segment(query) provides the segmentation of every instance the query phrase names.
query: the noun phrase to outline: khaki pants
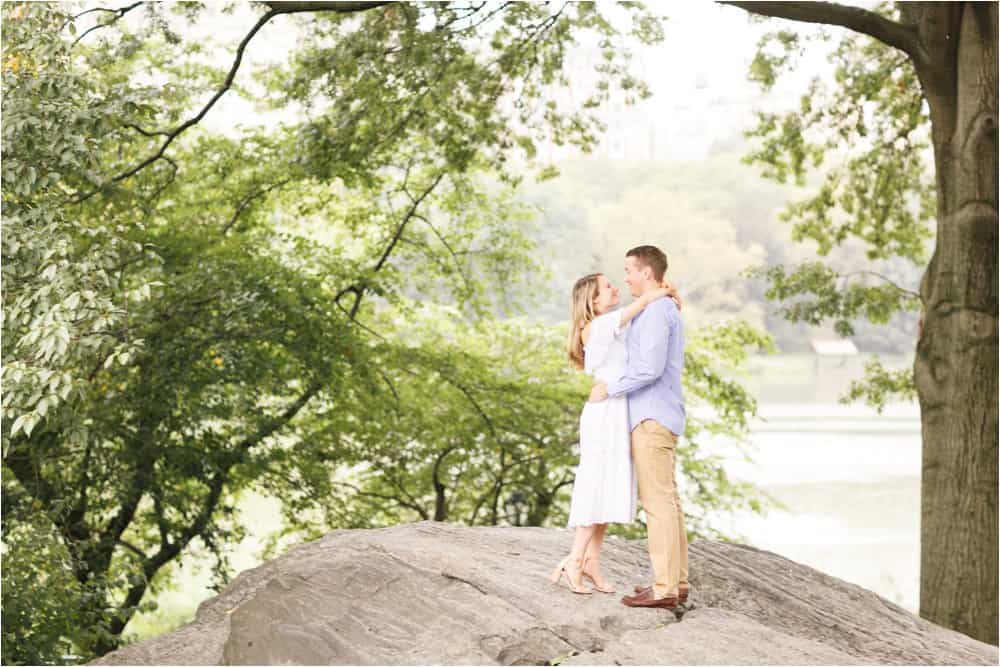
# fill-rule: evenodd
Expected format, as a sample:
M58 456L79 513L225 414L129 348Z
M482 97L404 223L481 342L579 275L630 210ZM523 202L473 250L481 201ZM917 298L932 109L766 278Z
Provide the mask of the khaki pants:
M655 597L677 596L679 583L688 584L688 546L682 510L675 477L677 436L656 421L647 419L643 421L631 432L631 446L637 481L639 497L647 518L648 548L655 578L654 589Z

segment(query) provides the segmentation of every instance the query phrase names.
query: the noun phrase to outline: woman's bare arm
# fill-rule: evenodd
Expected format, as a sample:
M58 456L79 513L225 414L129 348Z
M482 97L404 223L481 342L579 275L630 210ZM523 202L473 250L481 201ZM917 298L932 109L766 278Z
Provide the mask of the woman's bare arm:
M654 300L658 298L669 296L677 292L671 287L667 286L654 289L647 292L638 298L632 303L621 311L620 320L620 326L624 326Z

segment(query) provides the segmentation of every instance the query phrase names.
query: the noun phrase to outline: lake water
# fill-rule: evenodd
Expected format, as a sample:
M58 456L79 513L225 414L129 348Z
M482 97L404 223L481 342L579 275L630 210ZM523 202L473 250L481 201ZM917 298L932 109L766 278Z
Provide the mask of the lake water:
M753 464L722 446L719 453L727 452L725 467L731 476L755 483L786 507L782 510L772 510L765 516L747 514L736 516L723 525L732 533L744 535L746 543L775 552L871 590L914 612L918 609L921 447L919 414L915 405L890 406L882 416L865 407L822 404L773 404L761 406L761 419L752 425Z
M745 535L747 543L772 551L869 589L914 612L918 610L921 442L919 410L915 402L889 405L881 414L862 404L839 404L851 381L861 378L870 355L824 358L813 355L778 355L751 358L740 379L759 401L760 419L751 424L752 465L719 442L720 452L727 453L725 466L730 475L753 482L786 506L787 511L773 511L765 517L750 515L734 517L727 526L734 533ZM912 356L882 357L885 367L898 370L912 365Z

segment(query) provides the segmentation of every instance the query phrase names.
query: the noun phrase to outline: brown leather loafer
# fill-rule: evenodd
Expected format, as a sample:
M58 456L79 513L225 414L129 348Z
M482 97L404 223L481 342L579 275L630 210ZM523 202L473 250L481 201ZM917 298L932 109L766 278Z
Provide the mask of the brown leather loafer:
M676 608L678 603L678 598L671 596L657 599L653 595L652 590L647 590L634 596L626 595L622 597L622 603L627 606L634 607L642 607L663 608L672 610Z
M685 586L679 586L678 599L681 604L687 601L689 592L689 587ZM651 590L652 587L648 586L644 586L636 585L633 590L637 593L642 593Z

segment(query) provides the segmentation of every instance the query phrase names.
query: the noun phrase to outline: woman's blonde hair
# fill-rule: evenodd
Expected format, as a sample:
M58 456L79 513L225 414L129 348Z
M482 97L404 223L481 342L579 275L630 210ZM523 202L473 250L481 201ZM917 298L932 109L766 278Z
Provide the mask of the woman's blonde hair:
M594 302L599 293L598 277L603 274L593 273L577 280L572 289L570 326L567 342L567 353L571 365L580 370L584 369L584 355L582 335L583 328L596 317Z

